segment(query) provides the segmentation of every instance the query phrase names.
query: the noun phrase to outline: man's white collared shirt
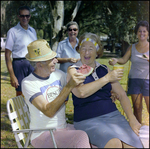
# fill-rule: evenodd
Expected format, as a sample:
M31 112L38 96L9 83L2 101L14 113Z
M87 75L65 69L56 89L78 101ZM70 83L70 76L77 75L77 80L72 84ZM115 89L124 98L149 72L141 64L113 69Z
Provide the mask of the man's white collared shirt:
M26 31L25 29L21 27L20 22L15 26L13 27L7 32L7 37L6 44L5 48L10 50L11 52L12 50L12 58L21 58L25 57L25 56L28 52L27 48L28 44L35 40L37 40L37 35L35 29L33 28L29 25L28 24L28 28Z

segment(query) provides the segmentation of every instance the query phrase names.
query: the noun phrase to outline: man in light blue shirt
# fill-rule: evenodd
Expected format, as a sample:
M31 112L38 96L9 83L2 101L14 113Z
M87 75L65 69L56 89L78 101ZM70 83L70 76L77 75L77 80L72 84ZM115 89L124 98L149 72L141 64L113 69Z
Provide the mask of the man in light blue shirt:
M37 40L37 35L35 29L33 28L28 24L31 18L30 11L29 7L25 6L21 6L23 7L20 7L18 13L18 17L20 22L14 27L11 28L7 33L7 37L5 49L5 58L8 71L10 75L10 78L11 84L16 90L16 96L20 95L22 94L21 87L21 82L23 78L27 76L33 71L33 67L30 64L26 59L25 56L28 52L27 47L28 44L35 40ZM12 55L13 62L11 59L11 53Z
M79 42L77 37L79 29L78 24L76 22L72 21L67 24L67 28L68 38L67 38L64 40L60 42L59 43L57 49L57 55L58 63L60 63L60 70L64 71L66 74L67 72L68 67L74 63L75 63L80 59L80 55L76 50L77 45L78 47L78 42Z

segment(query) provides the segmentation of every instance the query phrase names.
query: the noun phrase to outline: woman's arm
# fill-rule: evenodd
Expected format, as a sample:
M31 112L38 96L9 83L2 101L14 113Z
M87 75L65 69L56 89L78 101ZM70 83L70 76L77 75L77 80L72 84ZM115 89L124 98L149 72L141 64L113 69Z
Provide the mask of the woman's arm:
M59 64L60 63L65 63L70 61L70 58L57 58Z
M70 62L75 63L79 61L79 59L73 58L57 58L58 62L59 63L63 63Z
M72 91L74 95L80 98L85 98L93 94L109 82L114 82L112 81L120 80L123 75L123 71L121 70L115 70L111 71L103 77L99 79L87 84L83 84L83 83L73 89ZM71 76L77 72L78 71L74 68L70 67L68 69L67 77L67 81L69 80Z
M118 94L119 95L119 99L122 107L124 111L127 116L128 120L129 118L129 123L133 131L138 135L140 127L141 127L141 125L137 120L132 111L131 104L129 99L126 94L126 93L118 81L114 82L111 83L112 87L112 91Z
M118 94L119 96L120 102L124 111L126 114L129 120L133 118L133 114L131 106L131 104L128 97L127 97L126 93L122 87L119 82L115 81L117 82L113 82L111 83L112 87L112 91Z
M124 64L130 59L131 55L131 52L132 46L133 45L129 46L125 54L122 58L118 58L117 60L117 58L113 58L110 60L109 61L110 66L111 65L115 65L116 63L120 64Z

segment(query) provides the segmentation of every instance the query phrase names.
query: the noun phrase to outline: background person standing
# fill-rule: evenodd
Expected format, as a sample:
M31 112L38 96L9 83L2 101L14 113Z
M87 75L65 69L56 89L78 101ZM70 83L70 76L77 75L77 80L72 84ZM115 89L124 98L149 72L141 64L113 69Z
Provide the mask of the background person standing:
M132 63L131 66L130 72L129 73L128 90L128 94L131 94L132 101L134 110L134 114L139 122L142 123L142 108L143 110L142 101L143 97L144 97L147 108L148 114L149 112L149 40L148 42L149 36L149 23L146 21L141 21L139 22L138 22L135 28L135 34L137 35L138 41L137 43L130 45L127 51L123 57L118 59L114 58L110 61L109 62L110 65L115 65L116 63L121 64L125 64L130 59ZM148 58L144 58L143 55L146 55L147 57Z
M26 60L25 56L28 52L27 49L27 45L32 42L32 41L37 40L37 35L35 29L31 27L28 23L29 23L31 17L30 12L30 8L27 6L21 6L20 8L19 6L18 13L19 23L15 26L10 29L9 30L7 33L7 37L5 49L5 59L7 68L10 75L10 78L11 84L16 90L16 96L21 95L22 93L21 86L21 82L23 78L27 76L33 71L33 67L30 65L29 61ZM11 60L11 53L12 55L12 59L14 60Z
M63 72L67 73L67 70L70 65L77 62L80 58L80 56L78 52L77 53L76 48L78 44L78 39L77 37L79 30L78 24L74 21L72 21L67 24L67 28L68 38L60 42L59 43L57 49L57 59L59 64L60 62L60 70L65 71Z

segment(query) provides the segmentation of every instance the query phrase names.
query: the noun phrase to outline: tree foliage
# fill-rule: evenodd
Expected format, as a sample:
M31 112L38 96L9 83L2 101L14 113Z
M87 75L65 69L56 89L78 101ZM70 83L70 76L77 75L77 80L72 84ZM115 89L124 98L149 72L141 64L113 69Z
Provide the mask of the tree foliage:
M130 42L130 38L126 39L134 28L136 24L139 20L145 20L149 21L149 10L148 6L149 2L148 1L140 2L140 16L139 13L139 1L89 1L83 1L82 6L81 6L77 16L77 20L82 26L80 24L80 33L82 32L89 31L101 33L104 33L108 35L116 38L119 40L125 40L129 42Z
M99 35L104 34L108 35L111 39L115 38L115 42L121 42L125 41L129 44L135 42L136 40L134 32L134 28L137 22L141 20L147 20L149 23L149 1L81 1L81 4L76 15L74 19L79 25L79 36L85 32L91 32L95 33ZM30 25L34 27L37 32L38 38L42 38L46 39L50 41L51 46L63 39L64 35L64 30L61 28L66 25L72 18L72 14L76 6L77 1L1 1L1 7L4 7L6 12L6 17L4 22L1 22L1 26L2 34L6 33L10 27L14 26L18 23L17 14L17 10L19 6L26 5L30 7L32 16L30 21Z

